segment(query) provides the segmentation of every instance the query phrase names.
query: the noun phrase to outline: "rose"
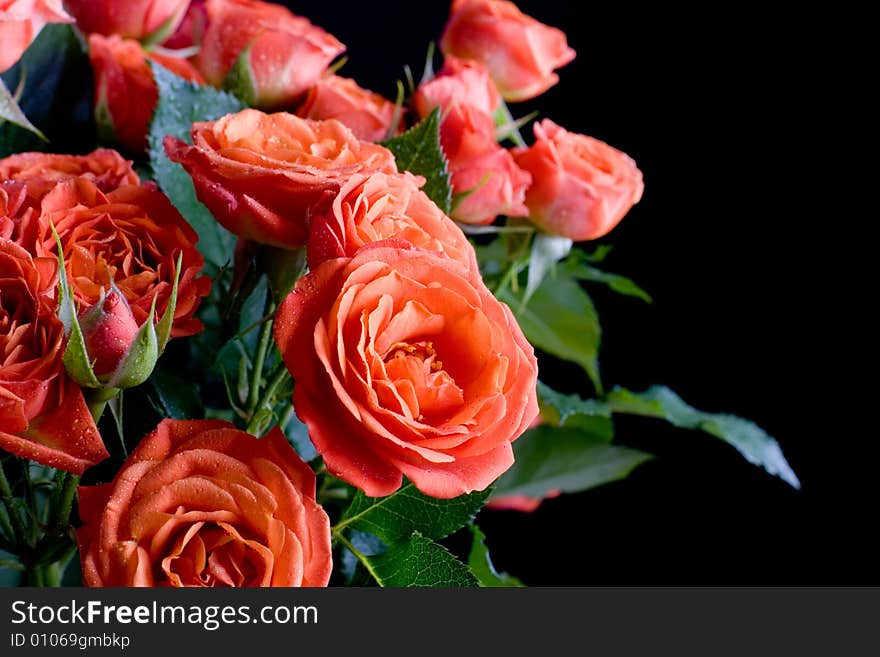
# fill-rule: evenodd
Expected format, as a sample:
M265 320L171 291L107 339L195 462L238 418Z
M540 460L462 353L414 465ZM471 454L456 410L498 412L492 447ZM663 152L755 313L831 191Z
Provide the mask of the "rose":
M259 440L224 421L163 420L137 447L110 484L79 487L79 513L84 524L77 532L85 585L94 586L326 586L332 569L329 519L315 499L315 477L277 428Z
M57 262L53 259L33 258L21 246L0 237L0 398L0 448L18 456L79 474L108 455L79 387L66 376L62 361L66 343L62 324L56 315Z
M510 101L522 101L536 97L557 83L559 78L553 71L574 60L575 51L570 48L562 31L546 25L523 13L511 2L504 0L453 0L450 17L440 43L443 54L478 61L485 65L503 97Z
M110 291L103 301L95 305L79 320L84 340L84 344L91 369L97 377L105 377L114 373L129 350L138 332L139 327L125 298L116 291ZM147 363L151 372L152 365Z
M353 256L358 249L367 244L391 238L402 239L420 248L441 253L463 264L474 272L478 271L475 252L462 231L419 187L425 181L409 173L399 174L387 174L355 175L344 185L331 206L313 217L308 248L309 266L313 269L325 260L343 256Z
M138 42L116 36L105 37L99 34L92 34L89 38L89 54L93 69L95 82L95 109L100 128L104 122L112 132L112 138L132 152L142 152L146 150L148 129L159 95L152 71L147 60L159 63L177 75L194 82L203 82L201 75L187 60L154 52L145 52Z
M393 154L383 147L357 140L348 128L336 120L312 121L285 113L265 114L256 110L248 109L213 122L195 123L192 128L193 146L172 137L165 137L165 148L171 160L182 164L192 178L197 195L222 225L239 236L257 242L290 249L303 246L307 242L309 217L321 202L334 197L344 183L355 173L374 172L395 173L396 167Z
M196 65L210 84L220 86L240 56L253 96L251 104L267 109L276 108L292 103L317 82L335 57L344 52L345 46L334 37L304 18L296 16L283 6L254 0L207 0L206 5L208 24L199 52L195 59Z
M533 182L526 196L530 219L544 230L576 241L596 239L607 234L640 199L644 189L642 173L631 158L622 152L597 139L583 135L569 132L546 118L533 126L536 141L530 148L517 149L514 153L518 165L532 174Z
M531 175L518 166L509 152L501 147L496 147L484 154L467 160L451 168L451 178L453 189L462 196L453 208L452 215L458 221L469 224L487 224L492 222L498 214L510 216L528 216L528 209L524 203L526 192L531 182Z
M76 19L77 25L84 33L98 33L104 35L118 35L122 37L141 40L149 37L151 41L158 42L162 41L164 36L172 34L182 19L189 5L189 0L126 0L122 3L118 0L64 0L68 10Z
M385 139L390 132L391 124L394 119L395 105L380 95L361 88L354 80L334 75L330 75L318 81L309 91L303 103L296 111L297 116L310 119L337 119L346 125L358 139L375 142Z
M65 11L60 0L0 0L0 73L13 66L47 23L63 23L74 21Z
M447 108L457 103L466 104L485 114L492 116L498 108L500 101L499 93L485 66L479 62L463 60L453 56L447 56L444 60L444 66L435 77L419 86L413 98L413 106L421 117L427 116L435 107Z
M474 272L452 259L395 240L365 246L352 257L325 261L299 281L276 313L275 338L286 365L295 380L294 406L329 471L372 496L389 495L400 487L405 474L421 492L440 498L449 498L486 487L513 464L512 443L537 415L536 388L537 364L532 349L507 306L497 301Z
M200 275L204 259L194 246L199 237L152 182L139 186L123 186L104 195L90 180L83 177L61 182L43 199L33 251L42 256L57 258L57 245L51 229L53 225L59 236L64 253L67 278L82 314L99 302L112 283L126 298L138 327L146 321L155 297L157 322L168 306L176 273L178 254L183 258L171 336L176 337L191 335L203 330L201 321L193 317L202 299L210 290L210 278Z
M200 47L204 34L207 28L207 13L205 7L205 0L192 0L174 34L162 43L162 47L171 50L179 50Z

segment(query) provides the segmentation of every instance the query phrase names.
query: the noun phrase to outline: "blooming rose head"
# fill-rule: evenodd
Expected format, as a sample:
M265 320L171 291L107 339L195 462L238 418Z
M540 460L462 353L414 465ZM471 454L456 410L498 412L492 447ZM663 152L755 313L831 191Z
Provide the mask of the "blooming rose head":
M116 35L126 38L141 40L149 37L154 41L163 41L162 35L167 36L172 34L182 19L189 5L189 0L116 0L65 0L65 4L69 12L76 18L77 25L84 33L96 33L104 35Z
M192 128L193 146L169 136L164 141L169 158L182 164L192 178L197 195L222 225L240 237L264 244L290 249L302 247L307 242L309 217L321 203L333 198L345 182L355 173L370 172L396 173L394 154L381 146L357 140L348 128L336 120L312 121L286 113L266 114L256 110L248 109L213 122L195 123Z
M331 206L313 217L308 248L309 266L313 269L325 260L345 256L352 257L361 246L388 239L400 239L427 250L444 254L476 272L478 267L474 250L461 230L419 187L425 181L407 172L403 174L383 174L355 175L344 185Z
M277 428L259 440L226 422L207 420L195 421L163 420L153 432L144 438L111 483L79 488L79 515L85 524L77 531L84 581L87 586L219 586L242 587L273 586L326 586L332 569L329 519L315 500L315 477Z
M66 23L74 21L64 10L61 0L0 0L0 73L13 66L47 23Z
M568 46L565 34L560 30L543 24L522 12L511 2L504 0L453 0L450 17L440 43L443 54L478 61L485 65L503 97L510 101L522 101L537 97L559 81L554 71L573 60L576 53Z
M124 186L106 194L84 177L61 182L44 198L39 219L38 238L33 248L39 255L57 258L57 245L50 226L55 226L62 245L68 282L81 315L104 298L104 293L114 285L124 295L138 327L147 320L155 296L157 322L168 306L176 273L177 256L183 256L172 331L172 337L192 335L202 330L202 324L194 315L202 298L210 292L210 279L200 275L204 260L196 248L197 235L153 183L136 186Z
M450 258L392 240L362 247L353 257L325 261L300 280L276 313L275 338L287 366L295 380L294 404L298 415L308 427L310 438L331 472L373 496L389 495L399 488L404 474L425 494L445 499L487 487L513 463L512 443L537 415L536 389L537 363L532 349L507 306L497 301L474 272Z
M475 61L463 60L453 56L447 56L444 61L444 66L435 77L419 86L413 98L413 104L419 116L425 117L436 107L447 108L457 103L469 105L486 114L492 116L499 106L500 98L497 88L484 65Z
M66 344L62 323L56 316L57 263L54 259L34 258L20 246L0 237L0 448L18 456L79 474L108 455L79 387L66 376L62 360Z
M187 60L154 52L145 52L138 42L116 36L104 37L97 33L89 36L89 54L95 78L95 109L99 124L106 124L111 128L116 141L133 152L146 151L148 127L158 100L158 90L148 60L158 63L177 75L194 82L203 82L201 75Z
M489 224L499 215L516 216L528 216L528 209L524 203L526 192L531 182L532 176L518 166L509 151L501 147L496 147L484 154L465 161L451 168L451 179L453 188L457 194L461 194L461 200L453 206L452 216L458 221L469 224Z
M304 118L320 120L327 119L336 119L346 125L358 139L375 142L385 139L389 132L394 118L395 104L380 95L362 88L353 80L334 75L330 75L319 80L309 91L303 103L297 110L297 115Z
M289 105L319 81L333 59L345 51L345 46L334 37L304 18L292 14L286 7L257 0L206 0L208 26L196 59L196 65L210 84L219 87L244 50L244 63L252 90L254 105L267 109Z
M518 165L532 174L533 182L526 195L530 219L544 230L576 241L596 239L603 236L613 229L634 204L640 200L644 189L642 173L629 156L599 140L587 136L569 132L549 120L534 124L535 143L529 148L517 149L514 153Z

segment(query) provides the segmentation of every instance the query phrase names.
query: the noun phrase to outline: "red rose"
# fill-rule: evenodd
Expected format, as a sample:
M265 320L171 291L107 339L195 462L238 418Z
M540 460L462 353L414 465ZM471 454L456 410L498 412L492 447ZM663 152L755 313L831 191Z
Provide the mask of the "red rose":
M425 494L448 499L489 485L513 463L512 443L537 415L536 388L537 365L531 345L525 339L508 307L496 300L475 273L454 260L395 240L362 247L353 258L327 260L299 281L276 313L275 337L285 363L296 381L293 406L330 471L372 496L385 496L400 488L404 474Z
M192 335L202 330L202 322L194 317L201 300L210 290L210 278L200 275L204 259L194 246L199 237L152 182L139 186L124 186L105 194L84 177L59 183L43 200L34 252L42 256L57 258L57 245L49 225L54 225L62 244L68 281L74 296L84 313L101 299L112 283L125 295L138 327L146 320L155 296L157 323L167 307L174 280L178 255L182 253L182 268L172 331L172 337Z
M192 128L193 146L173 137L165 137L165 147L169 158L182 164L193 179L197 195L222 225L238 236L257 242L285 248L299 248L307 242L309 218L319 204L333 198L345 182L355 173L377 172L396 173L394 154L381 146L357 140L348 128L336 120L312 121L286 113L265 114L256 110L248 109L213 122L195 123Z
M133 451L112 483L79 488L79 514L85 525L77 531L84 581L87 586L237 586L327 586L332 568L329 518L315 500L315 477L309 467L302 462L277 428L259 440L226 422L165 420Z
M189 0L118 0L64 0L68 10L76 19L77 25L84 33L98 33L104 35L116 35L127 38L140 40L152 35L160 29L167 35L172 34L183 17L189 5Z
M304 18L296 16L283 6L255 0L206 0L208 26L196 59L196 65L210 84L220 86L241 53L247 49L246 64L254 89L256 106L268 109L289 105L318 82L334 58L345 51L345 46L334 37Z
M526 198L530 219L547 232L571 238L576 241L596 239L607 234L640 199L644 189L642 174L629 156L599 140L587 136L569 132L549 120L534 124L535 143L529 148L517 149L514 153L518 165L532 174L533 181Z
M453 0L450 17L439 45L443 53L480 62L487 67L501 94L506 100L521 101L536 97L558 82L554 69L560 68L574 59L575 53L567 44L565 34L560 30L543 24L522 12L511 2L504 0Z
M526 192L532 180L531 175L518 166L509 151L497 146L484 154L467 160L451 168L452 185L457 194L464 195L453 209L452 216L460 222L470 224L489 224L499 215L516 216L528 216L528 209L524 203Z
M144 152L147 146L147 134L152 115L158 101L158 91L148 59L167 68L177 75L194 82L203 83L200 73L186 60L153 52L145 52L138 42L116 36L104 37L97 33L89 36L89 53L95 77L95 105L99 120L108 120L117 142L133 152Z
M60 0L0 0L0 73L13 66L47 23L63 23L74 21L65 11Z
M320 120L327 119L336 119L346 125L358 139L375 142L385 139L389 132L394 115L395 104L380 95L362 88L352 79L332 75L321 79L310 89L303 103L297 110L296 114L304 118Z
M107 457L108 455L79 387L67 377L62 361L66 343L62 324L56 315L57 263L54 259L34 258L18 245L0 237L0 373L0 448L18 456L78 474Z
M478 271L475 252L462 231L419 187L425 181L410 174L377 174L355 175L344 185L331 206L313 217L308 248L309 266L313 269L325 260L345 256L351 257L364 245L392 238L404 240L420 248L441 253L463 264L474 272Z

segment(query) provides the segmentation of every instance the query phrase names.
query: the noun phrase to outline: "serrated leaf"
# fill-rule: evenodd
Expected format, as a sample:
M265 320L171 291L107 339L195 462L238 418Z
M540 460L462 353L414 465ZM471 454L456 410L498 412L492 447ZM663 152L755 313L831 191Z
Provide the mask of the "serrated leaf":
M159 98L148 135L150 164L156 181L178 210L199 235L198 248L208 261L219 268L232 258L235 237L219 224L204 205L197 199L191 179L182 166L169 160L162 145L165 135L172 135L191 144L190 129L193 122L215 120L227 114L240 111L243 107L240 101L230 94L193 83L175 75L160 65L150 62L159 92Z
M204 408L199 393L198 386L191 381L182 379L160 367L155 369L150 378L150 382L154 395L160 404L164 417L178 419L200 419L204 417Z
M505 572L499 573L495 568L490 557L485 541L486 537L479 527L472 525L471 530L473 540L468 560L468 566L478 581L480 586L489 587L520 587L524 586L521 581Z
M577 258L566 261L562 266L571 276L580 280L605 284L613 291L619 294L638 298L648 303L652 303L652 299L649 294L628 277L603 271L589 265Z
M581 365L587 373L597 390L601 392L602 388L599 374L598 355L601 338L601 329L598 316L591 299L575 280L561 275L544 280L526 305L506 287L498 293L498 298L508 304L515 315L524 334L535 347L549 354Z
M440 539L468 524L489 497L490 490L476 492L450 499L438 499L422 494L408 481L396 492L386 497L371 498L358 491L342 518L335 528L336 532L349 527L374 534L386 544L391 545L407 539L416 530L428 538Z
M391 547L383 554L371 557L364 557L368 570L381 587L424 587L461 588L478 586L478 581L465 564L454 557L448 550L416 532L408 541Z
M593 432L595 435L605 437L608 442L613 438L613 427L610 421L611 413L610 407L604 401L593 399L586 400L575 394L565 395L554 390L542 382L538 380L537 389L542 421L557 426L580 427Z
M71 26L66 24L49 24L44 27L16 64L0 76L7 89L17 89L24 79L25 83L18 105L29 121L46 135L54 152L85 152L94 148L95 131L92 113L92 71L88 56L82 43ZM9 121L0 121L0 157L24 151L47 150L49 145L32 132Z
M436 107L430 115L401 135L387 140L382 144L394 154L399 171L406 171L426 177L426 184L421 188L447 215L451 211L452 191L447 161L441 146L439 129L440 121L440 110Z
M47 140L44 134L29 121L19 106L13 95L7 88L2 79L0 79L0 125L6 121L25 129L33 133L43 140Z
M777 476L796 489L801 487L798 478L785 458L777 441L753 422L728 414L700 412L684 402L676 393L664 386L655 386L642 393L637 393L621 388L615 388L606 398L614 413L626 413L663 419L680 428L698 429L723 440L734 447L750 463L763 467L769 474Z
M522 302L526 304L554 266L569 254L574 242L568 238L539 232L535 236L532 244L528 270L526 291Z
M496 483L493 493L494 498L518 495L534 498L544 498L549 491L559 490L570 493L588 490L610 482L625 478L639 465L654 457L649 454L634 449L609 444L605 436L592 433L579 427L563 428L542 425L528 431L514 443L515 463Z

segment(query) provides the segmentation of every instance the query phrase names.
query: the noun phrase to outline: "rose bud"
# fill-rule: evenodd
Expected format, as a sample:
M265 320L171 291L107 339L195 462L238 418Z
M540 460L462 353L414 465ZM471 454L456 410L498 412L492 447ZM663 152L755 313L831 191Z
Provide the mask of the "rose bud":
M86 352L94 373L98 378L113 374L128 351L138 332L139 327L124 296L116 291L110 291L105 298L82 316L79 320L85 343Z
M485 65L504 99L511 101L522 101L536 97L557 83L559 78L553 71L574 60L575 51L569 47L564 33L560 30L543 24L522 12L511 2L504 0L453 0L450 17L440 43L441 50L444 54L477 61Z
M496 300L475 271L451 258L395 240L365 245L353 257L327 260L298 281L276 312L275 341L295 381L294 406L329 471L372 496L387 496L400 488L404 475L423 493L437 498L450 498L487 487L514 463L512 444L539 414L536 396L537 360L508 306Z
M169 50L182 50L200 46L207 27L207 13L205 7L205 0L192 0L182 20L173 35L162 43L162 47Z
M170 136L165 139L165 148L170 160L181 163L192 178L197 196L224 227L240 237L263 244L288 249L300 248L307 243L310 217L323 204L329 203L353 174L376 172L397 173L394 155L384 147L356 139L349 129L336 120L312 121L286 113L266 114L257 110L247 109L212 122L195 123L192 127L192 145Z
M182 19L189 5L189 0L115 0L65 0L65 4L69 12L76 18L77 26L87 34L96 33L108 36L114 35L137 40L147 40L154 43L160 43L173 33Z
M518 165L532 174L533 182L526 195L526 203L531 221L547 232L579 241L597 239L611 231L635 203L640 200L644 189L642 173L631 158L622 152L597 139L583 135L569 132L546 118L533 126L536 141L530 148L515 149L514 154Z
M69 23L74 21L64 10L61 0L0 0L0 74L14 65L47 23Z
M142 152L146 150L148 129L158 98L158 90L148 60L158 63L177 75L194 82L202 83L203 79L199 73L187 60L154 52L145 52L139 42L114 36L106 37L93 33L89 38L89 53L95 77L95 110L99 128L108 131L113 139L132 152Z
M509 152L503 148L496 145L493 149L484 154L470 159L451 167L451 179L453 188L459 197L452 210L452 216L459 222L470 224L489 224L499 215L518 217L526 216L530 213L524 203L526 192L532 180L531 175L518 166Z
M319 81L333 59L345 51L345 46L334 37L304 18L295 15L283 6L255 0L206 0L208 24L199 52L195 58L196 64L210 85L221 86L233 67L237 67L235 91L250 105L268 109L289 105Z
M66 345L63 324L56 315L57 261L53 258L33 258L23 247L0 237L0 352L3 356L0 368L0 449L23 458L78 474L106 458L108 454L78 385L66 375L62 360Z
M336 119L346 125L359 140L378 142L388 137L395 111L395 104L382 96L362 88L353 80L334 75L330 75L318 81L309 91L302 105L297 109L296 114L304 118L319 120L328 119Z
M466 104L485 114L492 116L498 108L500 100L499 93L485 66L479 62L464 60L448 55L444 60L444 66L435 77L419 86L413 98L413 105L419 116L425 117L436 107L447 108L456 103Z
M135 449L111 483L78 488L81 528L77 530L84 584L91 587L117 586L138 587L168 586L173 587L326 587L332 571L330 519L316 500L316 479L311 469L298 456L277 427L260 440L226 422L214 420L164 420Z

